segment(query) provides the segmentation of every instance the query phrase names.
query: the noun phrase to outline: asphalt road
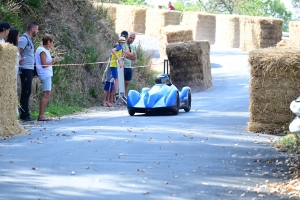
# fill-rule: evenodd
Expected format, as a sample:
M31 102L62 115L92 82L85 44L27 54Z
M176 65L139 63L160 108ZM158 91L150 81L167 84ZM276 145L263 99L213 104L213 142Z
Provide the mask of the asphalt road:
M248 54L237 49L219 49L212 46L211 57L213 81L213 88L206 91L192 94L192 109L188 114L182 110L178 115L148 116L142 115L129 116L126 110L104 111L96 111L62 118L49 123L40 123L26 126L33 134L0 140L0 199L109 199L139 200L143 199L176 200L197 199L201 200L228 199L287 199L287 197L269 193L266 189L258 189L258 185L286 180L283 172L287 172L284 162L284 154L272 149L271 141L276 137L269 135L265 135L247 132L245 128L249 119L248 107L249 103L249 70L247 62Z

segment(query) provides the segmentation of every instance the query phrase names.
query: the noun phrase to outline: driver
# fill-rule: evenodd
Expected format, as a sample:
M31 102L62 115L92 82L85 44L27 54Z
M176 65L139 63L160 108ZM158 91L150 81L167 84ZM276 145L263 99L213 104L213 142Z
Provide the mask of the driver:
M169 76L166 74L160 74L156 77L155 82L157 84L169 84Z

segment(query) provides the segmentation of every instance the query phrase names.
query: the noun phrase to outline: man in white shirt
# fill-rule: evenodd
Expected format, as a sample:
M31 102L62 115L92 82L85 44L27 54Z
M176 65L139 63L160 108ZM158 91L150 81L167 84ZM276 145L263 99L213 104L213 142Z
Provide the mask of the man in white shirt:
M9 23L5 22L1 22L0 25L0 43L5 43L5 40L4 40L8 35L10 30L10 26Z

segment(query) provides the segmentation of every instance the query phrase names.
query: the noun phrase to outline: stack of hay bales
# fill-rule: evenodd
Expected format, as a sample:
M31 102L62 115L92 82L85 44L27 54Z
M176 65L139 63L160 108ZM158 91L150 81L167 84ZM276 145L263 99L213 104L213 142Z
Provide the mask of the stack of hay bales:
M172 11L157 9L148 9L146 12L146 28L145 33L147 36L159 38L160 36L160 29L168 25L178 25L180 24L181 12L177 11Z
M107 14L109 18L113 21L114 25L116 25L117 7L122 7L122 5L118 4L101 3L100 3L93 3L93 6L96 8L100 7L100 6L106 9L107 10Z
M18 101L16 91L16 74L15 67L17 56L17 51L18 51L16 47L12 45L7 43L3 44L0 43L0 58L1 62L0 67L0 75L1 79L0 90L0 137L11 136L27 132L20 125L17 119L18 118L16 110L18 106Z
M240 29L239 16L237 15L217 15L216 18L216 39L215 44L218 46L235 48L239 48L240 44Z
M159 42L160 40L160 51L159 49L161 59L165 59L167 58L166 53L166 45L172 43L180 42L184 42L193 41L193 34L192 29L188 29L188 27L179 25L168 25L168 26L161 28L161 32Z
M147 8L145 8L137 6L130 6L117 4L101 3L93 3L94 7L98 7L101 6L106 9L107 9L107 13L109 17L114 23L115 27L115 31L119 33L125 30L127 31L141 33L145 33L146 16L146 12Z
M267 48L251 51L249 57L249 62L251 66L250 98L250 121L248 124L248 130L252 132L275 133L280 133L282 130L282 126L290 122L294 118L294 114L290 110L290 103L300 95L300 49L284 48Z
M203 12L183 12L182 24L187 25L192 29L193 33L193 39L196 40L207 40L211 43L209 44L214 44L215 42L216 22L216 15Z
M115 31L119 33L125 30L127 31L141 33L145 33L146 16L146 12L147 8L140 7L136 6L123 6L121 7L117 7L117 11L116 22Z
M283 20L281 19L275 18L259 17L255 17L244 16L240 17L240 49L244 51L249 51L260 48L275 47L278 42L281 41L282 35L282 28Z
M300 44L300 21L290 21L289 24L289 40L294 43L294 44L299 46Z
M166 50L170 65L170 71L171 79L173 84L180 89L185 86L189 86L195 91L203 91L211 87L212 87L212 81L210 59L210 43L207 41L191 41L193 42L178 43L168 44Z

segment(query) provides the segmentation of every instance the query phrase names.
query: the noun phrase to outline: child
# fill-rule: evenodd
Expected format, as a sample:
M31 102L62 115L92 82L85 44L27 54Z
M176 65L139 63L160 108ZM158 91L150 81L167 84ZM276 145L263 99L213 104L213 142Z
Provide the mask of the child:
M112 105L113 100L112 97L114 93L113 90L114 92L114 79L112 75L110 67L108 67L106 71L106 78L104 86L104 96L102 104L105 107L111 107Z
M124 67L123 66L123 63L121 59L123 58L123 45L124 45L126 41L125 37L123 37L121 36L118 41L119 43L119 45L111 50L112 55L111 57L110 68L112 75L114 79L114 88L115 88L114 92L117 93L118 91L118 73L117 68L119 64L120 68Z

